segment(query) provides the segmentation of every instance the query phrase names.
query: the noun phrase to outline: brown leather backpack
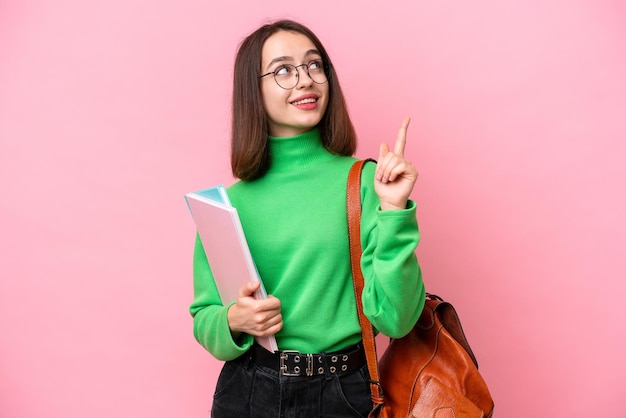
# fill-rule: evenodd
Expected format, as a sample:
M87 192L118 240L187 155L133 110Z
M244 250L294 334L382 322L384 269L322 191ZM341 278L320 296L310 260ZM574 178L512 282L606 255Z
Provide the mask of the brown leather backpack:
M348 180L347 202L351 260L356 298L371 382L370 386L374 407L369 417L462 418L492 418L494 404L487 385L478 371L478 364L462 329L459 318L453 306L436 295L427 294L425 306L417 323L405 338L392 339L378 363L373 327L363 312L361 297L364 281L360 266L361 251L360 238L360 180L362 167L367 160L359 160L351 169Z
M425 307L417 323L408 335L402 338L392 340L379 362L380 381L385 391L384 408L392 413L386 416L454 418L467 417L492 417L494 404L487 386L479 371L475 357L463 332L458 315L451 304L434 295L427 295Z

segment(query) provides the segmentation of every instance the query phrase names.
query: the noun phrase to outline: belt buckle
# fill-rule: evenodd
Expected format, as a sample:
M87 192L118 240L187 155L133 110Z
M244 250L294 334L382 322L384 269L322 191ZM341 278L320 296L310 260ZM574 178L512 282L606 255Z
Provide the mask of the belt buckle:
M289 357L291 355L295 356L294 362L299 363L302 356L301 352L296 351L286 350L280 352L280 372L283 376L296 377L301 375L300 368L299 366L295 366L293 372L288 372L288 366L284 363Z

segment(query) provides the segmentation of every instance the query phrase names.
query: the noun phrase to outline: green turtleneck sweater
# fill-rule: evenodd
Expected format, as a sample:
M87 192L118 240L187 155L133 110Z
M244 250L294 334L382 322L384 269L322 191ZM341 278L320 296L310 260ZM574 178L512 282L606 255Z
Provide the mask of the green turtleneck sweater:
M258 180L237 182L227 189L233 206L237 208L250 250L267 292L280 300L284 326L276 336L279 349L312 353L337 351L357 342L361 339L351 275L346 212L346 184L348 172L356 158L332 155L322 146L318 131L315 129L302 135L286 138L269 137L271 162L268 172ZM377 330L391 337L400 337L407 333L419 317L424 303L424 288L418 263L414 252L419 240L414 201L409 201L406 210L381 211L378 198L374 190L374 164L368 163L364 168L361 187L362 209L361 237L363 249L361 264L365 280L363 299L364 312ZM194 320L194 334L199 343L220 360L232 360L251 348L254 338L243 333L235 341L230 332L227 319L228 306L222 306L201 242L196 238L194 257L194 298L190 310Z

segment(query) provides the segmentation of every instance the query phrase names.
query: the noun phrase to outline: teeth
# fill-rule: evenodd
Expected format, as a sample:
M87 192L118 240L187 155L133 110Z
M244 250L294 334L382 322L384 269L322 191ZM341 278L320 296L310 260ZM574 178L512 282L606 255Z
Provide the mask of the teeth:
M308 99L299 100L301 101L292 102L292 104L297 105L308 103L312 103L316 102L316 99L314 98L306 98Z

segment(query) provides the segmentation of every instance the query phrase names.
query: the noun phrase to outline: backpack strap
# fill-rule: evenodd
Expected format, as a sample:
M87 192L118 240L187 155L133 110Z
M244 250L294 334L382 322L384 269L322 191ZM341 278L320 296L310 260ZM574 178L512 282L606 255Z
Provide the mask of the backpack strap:
M351 265L355 295L359 319L370 379L370 389L374 409L379 409L384 403L384 397L379 376L378 361L373 326L363 312L362 295L364 284L364 278L361 270L360 263L362 253L360 228L361 222L361 175L363 167L367 161L375 161L370 159L356 161L348 174L347 195L347 211Z

